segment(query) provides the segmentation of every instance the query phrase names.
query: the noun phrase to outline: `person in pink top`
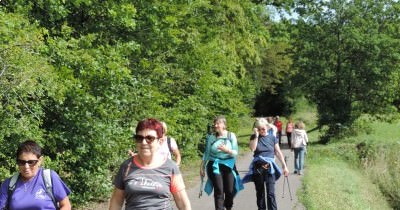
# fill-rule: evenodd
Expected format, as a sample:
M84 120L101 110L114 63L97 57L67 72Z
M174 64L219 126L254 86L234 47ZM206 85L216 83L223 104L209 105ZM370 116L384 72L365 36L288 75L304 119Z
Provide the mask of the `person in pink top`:
M292 118L293 117L290 117L286 125L286 129L285 130L287 138L289 149L291 149L292 145L291 146L291 141L292 133L294 128L294 124Z

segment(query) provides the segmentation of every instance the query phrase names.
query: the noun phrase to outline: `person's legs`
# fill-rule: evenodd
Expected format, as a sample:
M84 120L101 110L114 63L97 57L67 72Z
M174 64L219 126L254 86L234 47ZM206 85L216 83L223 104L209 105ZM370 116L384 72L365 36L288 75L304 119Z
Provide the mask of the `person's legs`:
M294 148L294 158L295 172L298 172L300 170L299 167L299 148Z
M257 200L257 205L259 210L266 210L265 193L264 182L264 178L263 174L259 174L255 169L253 176L254 183L255 185Z
M289 149L291 149L291 133L289 132L290 133L287 132L286 134L288 143Z
M304 163L305 149L306 148L303 147L299 148L299 173L303 171L304 167Z
M265 177L266 181L267 201L268 210L275 210L277 209L277 205L275 195L275 178L273 174L266 174Z
M226 166L221 164L220 167L223 183L224 197L224 205L226 209L231 209L233 205L234 191L234 183L235 179L232 172L232 171L233 170Z
M217 175L213 173L213 169L212 166L213 162L209 162L207 166L207 173L213 185L214 189L214 199L215 209L218 210L224 210L224 203L223 186L223 182L221 174Z
M282 131L279 131L277 132L278 136L279 144L281 144L281 141Z

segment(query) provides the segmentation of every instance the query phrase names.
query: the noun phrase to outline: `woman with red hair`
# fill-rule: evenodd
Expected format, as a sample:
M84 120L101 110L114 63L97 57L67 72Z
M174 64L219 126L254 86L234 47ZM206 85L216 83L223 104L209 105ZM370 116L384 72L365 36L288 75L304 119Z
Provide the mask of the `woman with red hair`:
M125 209L146 210L166 209L170 210L172 207L169 196L171 193L175 201L176 205L179 210L190 210L191 206L186 192L182 176L177 166L174 162L158 151L163 142L163 127L160 121L150 118L139 122L136 128L136 133L134 137L137 153L132 156L127 160L123 162L114 180L114 191L111 198L109 210L121 210L125 199Z

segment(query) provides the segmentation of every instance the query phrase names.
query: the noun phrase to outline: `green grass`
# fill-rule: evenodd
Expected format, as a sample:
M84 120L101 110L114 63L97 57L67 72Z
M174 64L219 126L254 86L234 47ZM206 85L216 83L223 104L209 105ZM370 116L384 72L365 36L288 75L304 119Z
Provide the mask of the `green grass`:
M400 162L399 155L395 151L400 150L400 123L392 123L376 122L366 119L359 121L360 130L357 135L342 139L335 139L328 145L312 144L319 141L319 130L313 130L316 126L316 110L306 102L301 99L296 106L297 113L293 117L294 121L303 120L307 127L308 136L311 143L308 147L308 152L302 190L298 194L300 200L307 209L315 210L319 209L350 210L358 209L362 210L367 209L399 209L400 190ZM365 143L364 153L360 153L356 146L362 142ZM366 155L364 164L360 159L361 155Z
M387 209L391 209L380 192L376 185L372 184L372 183L367 176L356 168L349 166L349 164L340 159L326 157L309 161L305 178L303 180L304 191L301 195L301 201L303 202L307 209L314 210L324 209L328 210L332 209L337 210L354 210L358 209L362 210L369 209L377 209L382 210Z
M365 140L376 143L378 142L387 143L399 143L400 145L400 122L392 123L392 124L384 122L369 122L371 123L370 128L371 126L371 130L368 132L364 132L359 135L358 136L353 138L353 141L365 141Z

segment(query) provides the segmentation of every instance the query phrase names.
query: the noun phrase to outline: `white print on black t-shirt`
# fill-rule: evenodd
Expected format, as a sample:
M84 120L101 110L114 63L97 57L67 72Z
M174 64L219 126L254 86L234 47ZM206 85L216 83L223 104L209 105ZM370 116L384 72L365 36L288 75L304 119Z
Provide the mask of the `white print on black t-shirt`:
M143 177L135 177L135 179L128 182L127 184L129 185L133 185L140 188L145 189L157 190L157 191L162 189L162 184L158 182L153 180L154 179Z

